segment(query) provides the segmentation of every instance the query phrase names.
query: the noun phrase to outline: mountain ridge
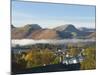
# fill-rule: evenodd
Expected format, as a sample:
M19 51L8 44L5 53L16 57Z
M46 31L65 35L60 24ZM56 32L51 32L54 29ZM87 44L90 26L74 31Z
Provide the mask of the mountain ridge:
M11 35L12 39L21 39L25 38L36 39L61 39L74 38L82 36L83 37L91 34L91 32L88 32L88 28L87 27L87 32L85 31L80 30L73 25L71 24L67 24L56 27L52 29L45 28L45 29L41 27L39 26L41 25L35 24L28 24L22 27L15 27L12 23L11 28Z

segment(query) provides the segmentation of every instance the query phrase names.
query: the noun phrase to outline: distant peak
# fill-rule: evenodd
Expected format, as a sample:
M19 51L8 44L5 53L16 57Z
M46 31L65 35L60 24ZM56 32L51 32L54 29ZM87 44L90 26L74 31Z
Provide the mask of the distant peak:
M36 26L40 26L37 24L26 24L28 25L24 25L29 27Z
M64 24L67 26L73 26L73 24Z
M75 29L75 26L71 24L66 24L63 26L70 27L74 27Z
M74 25L70 24L66 24L58 26L59 27L74 27Z
M23 27L29 28L40 29L41 29L40 25L36 24L28 24Z
M75 26L72 24L67 24L67 26Z
M16 27L12 24L11 23L11 28L15 28Z
M62 25L55 28L54 29L59 31L63 31L67 29L77 29L73 26L75 25L69 24L64 24L66 25Z

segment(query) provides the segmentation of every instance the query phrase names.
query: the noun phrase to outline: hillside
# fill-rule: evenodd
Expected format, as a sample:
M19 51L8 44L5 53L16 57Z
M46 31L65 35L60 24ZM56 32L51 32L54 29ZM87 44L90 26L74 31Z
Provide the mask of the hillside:
M11 34L12 39L21 39L25 38L31 34L31 32L35 31L36 30L40 30L41 28L39 25L35 24L28 24L23 27L17 27L13 29L13 27L11 32L12 36Z
M41 28L38 24L28 24L22 27L16 27L13 25L11 25L11 35L12 39L26 39L24 38L31 39L61 39L74 38L78 38L82 37L83 38L90 35L91 34L92 35L90 31L92 29L84 28L88 31L84 31L84 29L79 29L74 26L75 25L69 24L62 25L52 29L44 28L46 29Z
M54 29L58 31L71 32L78 32L79 30L78 29L73 26L75 25L69 24L64 24L66 25L62 25L55 28Z
M32 32L28 38L37 39L59 39L59 33L58 35L57 31L50 29L40 29L42 30L38 30L34 32L35 31Z
M96 39L96 33L94 32L87 36L87 38L88 38L91 39L89 38Z

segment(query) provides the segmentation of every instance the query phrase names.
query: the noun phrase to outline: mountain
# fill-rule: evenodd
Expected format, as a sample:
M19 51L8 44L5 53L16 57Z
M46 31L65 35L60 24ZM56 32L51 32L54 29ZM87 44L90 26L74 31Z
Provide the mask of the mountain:
M94 32L92 33L91 34L87 36L87 38L92 39L96 39L96 33Z
M94 28L90 28L83 27L79 28L80 31L89 32L95 32L97 30Z
M78 32L80 30L76 30L78 29L73 26L75 25L69 24L64 24L66 25L62 25L55 28L54 29L58 31L71 32Z
M12 35L11 34L12 39L21 39L25 38L31 34L31 32L35 31L36 30L43 29L37 24L28 24L23 27L17 27L13 29L12 29L11 33Z
M70 24L67 24L59 26L55 28L53 28L57 31L58 31L62 38L74 38L74 37L83 35L83 32L79 31L74 25Z
M12 30L14 27L15 29L14 25L11 25Z
M71 38L69 39L74 38L88 38L93 35L91 34L94 32L90 32L87 28L87 31L85 31L86 27L83 31L83 28L82 30L78 29L73 25L72 24L68 24L62 25L52 29L45 28L45 29L40 27L38 24L28 24L22 27L16 27L13 25L11 25L11 29L12 27L11 31L11 35L12 39L27 39L25 38L30 39L37 39L35 40L40 39L64 39Z
M40 29L42 30L38 30L36 31L31 33L31 35L27 38L38 39L59 39L60 38L59 35L56 30L50 29Z
M30 30L36 30L43 29L37 24L28 24L23 27Z

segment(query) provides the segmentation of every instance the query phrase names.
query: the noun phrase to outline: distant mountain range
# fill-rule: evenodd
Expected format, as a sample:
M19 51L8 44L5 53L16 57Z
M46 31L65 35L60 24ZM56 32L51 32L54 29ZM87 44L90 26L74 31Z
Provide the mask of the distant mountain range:
M79 28L80 31L91 32L95 32L97 30L92 28L80 27L82 28Z
M76 38L95 38L95 29L88 28L82 27L84 28L77 28L73 25L72 24L68 24L62 25L52 29L45 28L45 29L41 27L39 26L41 25L35 24L28 24L22 27L16 27L13 25L11 25L11 38L14 39L61 39Z

